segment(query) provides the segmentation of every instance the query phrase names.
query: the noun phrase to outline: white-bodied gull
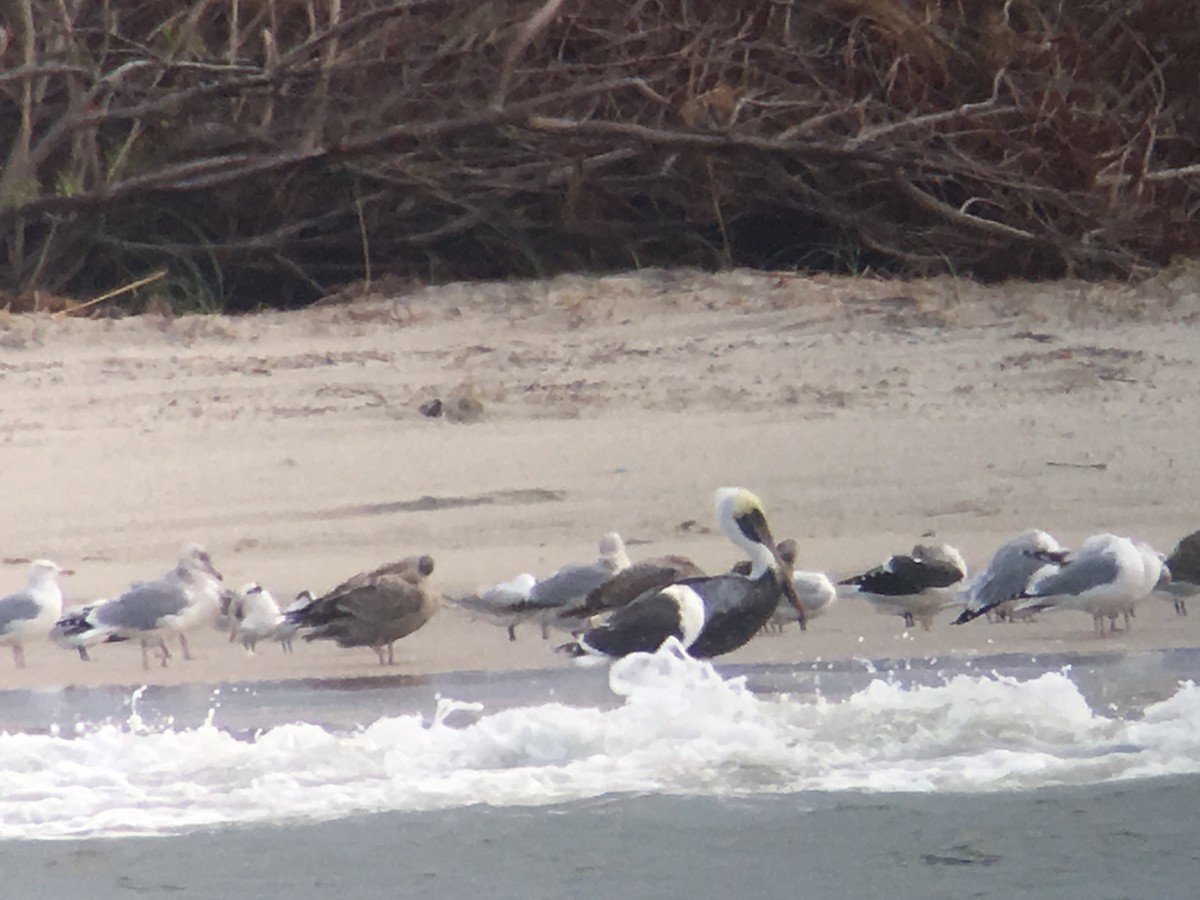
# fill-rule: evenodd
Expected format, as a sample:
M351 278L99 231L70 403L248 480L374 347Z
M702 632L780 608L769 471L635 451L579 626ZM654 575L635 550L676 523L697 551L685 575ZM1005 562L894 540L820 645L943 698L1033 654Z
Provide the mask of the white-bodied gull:
M908 628L919 622L923 630L930 630L935 614L955 603L954 598L967 576L967 566L960 553L949 544L916 545L910 554L894 555L883 564L859 575L839 581L839 585L850 587L883 613L902 616Z
M153 646L160 648L162 665L166 666L169 656L164 638L173 635L178 636L185 660L192 659L185 632L203 625L211 625L218 615L222 575L214 568L208 553L200 545L192 544L185 547L176 566L156 580L135 582L120 596L63 615L55 627L61 641L78 646L86 646L101 640L139 639L141 643L143 668L149 668L149 649Z
M1028 529L1001 545L983 570L970 579L959 595L964 604L964 611L954 620L954 624L963 624L981 615L997 612L1006 614L1038 576L1051 572L1066 560L1068 554L1051 534L1039 529Z
M805 611L805 618L800 622L801 630L806 630L808 621L823 614L837 598L836 587L830 578L822 572L793 570L792 583L798 598ZM780 632L789 624L797 621L797 616L785 596L781 594L775 610L765 627ZM794 566L798 553L796 540L788 538L778 543L779 556L790 566ZM747 560L735 565L732 570L740 574L749 574L752 566Z
M1149 547L1144 550L1127 537L1104 533L1089 537L1072 557L1057 570L1035 580L1014 608L1018 612L1027 609L1073 609L1092 615L1096 635L1105 635L1104 618L1115 621L1117 616L1125 615L1127 623L1135 605L1150 594L1161 575L1162 563Z
M371 647L377 654L381 665L394 663L394 642L413 633L425 625L439 608L441 596L429 589L428 576L434 571L434 561L429 555L407 558L355 576L308 604L296 609L289 608L285 621L299 627L305 640L332 640L342 647Z
M283 621L283 616L273 596L257 582L252 582L245 585L235 593L229 607L230 625L230 642L239 641L250 654L254 652L258 641L274 637Z
M50 560L38 559L30 564L23 588L0 599L0 644L10 646L15 666L19 669L25 668L24 644L29 641L48 638L52 627L62 614L63 594L58 582L58 575L71 573Z
M507 581L481 587L475 594L448 598L453 603L468 612L471 616L481 618L506 629L510 641L516 641L516 626L541 612L530 604L529 596L536 583L536 579L531 573L522 573Z
M756 635L771 616L782 593L786 595L802 621L805 614L792 584L791 567L779 555L760 500L745 488L720 488L716 493L716 518L723 533L749 556L753 566L749 576L732 573L714 576L690 578L645 593L612 613L606 622L585 632L574 642L558 648L573 656L622 657L633 652L655 652L668 638L675 637L692 656L699 658L715 657L738 649Z

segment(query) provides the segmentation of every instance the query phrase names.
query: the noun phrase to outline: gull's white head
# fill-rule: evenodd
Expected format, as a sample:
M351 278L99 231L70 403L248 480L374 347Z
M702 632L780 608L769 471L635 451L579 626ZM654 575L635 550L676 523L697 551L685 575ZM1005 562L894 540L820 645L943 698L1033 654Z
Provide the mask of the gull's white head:
M30 564L27 576L27 583L31 586L50 584L55 584L59 575L68 575L73 574L72 570L62 568L53 561L46 559L37 559Z

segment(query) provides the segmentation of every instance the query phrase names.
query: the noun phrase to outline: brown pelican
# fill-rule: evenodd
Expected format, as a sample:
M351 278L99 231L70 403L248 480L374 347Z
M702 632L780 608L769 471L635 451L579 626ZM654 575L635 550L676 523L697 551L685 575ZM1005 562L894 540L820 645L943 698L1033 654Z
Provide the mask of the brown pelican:
M574 642L559 648L573 656L621 657L634 652L654 652L668 637L675 637L695 658L712 657L728 653L744 645L762 628L775 609L781 592L787 596L802 621L805 614L792 586L791 568L779 555L760 500L746 488L720 488L716 493L716 519L724 534L750 557L753 566L749 575L729 574L684 579L662 588L648 591L614 612L606 622L585 632Z
M11 646L15 668L25 668L24 644L31 639L46 639L63 610L63 595L57 579L59 574L71 574L49 560L39 559L30 564L24 588L0 599L0 644Z
M368 646L376 651L381 665L394 663L393 642L413 633L426 624L439 607L439 596L428 588L426 580L434 568L434 561L429 555L407 558L355 576L307 605L287 612L286 621L305 630L304 640L332 640L342 647Z
M1005 542L995 553L984 570L974 577L961 592L966 605L962 613L954 620L954 624L963 624L979 616L997 611L1008 612L1036 578L1048 573L1066 561L1067 554L1054 537L1042 530L1030 529Z
M800 622L801 630L806 630L807 621L824 613L837 598L836 587L825 573L808 571L792 571L793 588L805 611L805 618ZM796 616L790 607L785 596L781 594L775 610L765 627L781 631L787 624L796 620ZM778 543L779 556L790 566L794 566L798 553L796 540L788 538ZM734 564L732 571L745 575L751 571L752 565L748 560Z
M185 659L192 659L185 632L214 622L219 612L221 574L214 568L208 553L200 546L192 544L185 547L176 566L158 579L134 582L119 596L65 614L55 625L56 641L82 647L103 640L141 639L143 669L149 667L148 653L151 647L159 648L163 667L169 658L165 638L171 635L178 636Z
M917 545L909 555L893 555L884 564L859 575L840 581L839 585L853 586L857 592L882 612L903 616L907 628L919 621L923 630L930 630L934 615L954 602L954 597L967 575L967 566L960 553L948 544L933 545Z

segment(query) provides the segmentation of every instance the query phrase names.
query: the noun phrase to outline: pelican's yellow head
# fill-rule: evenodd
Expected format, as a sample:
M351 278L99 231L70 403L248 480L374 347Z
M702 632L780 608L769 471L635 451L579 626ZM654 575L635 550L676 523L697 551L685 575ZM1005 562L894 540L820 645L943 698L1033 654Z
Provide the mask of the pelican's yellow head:
M768 568L776 572L781 589L798 613L801 623L807 617L793 586L793 564L782 556L772 536L761 501L753 492L741 487L722 487L715 494L717 522L729 539L748 554L753 565L750 577L759 578Z

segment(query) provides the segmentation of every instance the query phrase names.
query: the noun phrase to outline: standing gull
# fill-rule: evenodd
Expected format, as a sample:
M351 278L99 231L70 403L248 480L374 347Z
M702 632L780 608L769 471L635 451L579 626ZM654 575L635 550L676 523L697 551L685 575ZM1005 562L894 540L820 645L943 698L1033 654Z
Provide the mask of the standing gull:
M967 566L960 553L948 544L916 545L910 555L893 555L885 563L862 574L840 581L839 585L852 586L856 592L874 605L880 612L902 616L908 628L919 622L924 630L930 630L934 615L953 603L955 594L967 576Z
M750 557L753 566L749 575L730 573L716 576L688 578L659 589L648 591L614 612L606 622L585 632L574 642L558 648L573 656L621 657L633 652L655 652L668 638L675 637L692 656L699 658L713 657L733 651L748 642L762 628L775 609L781 593L785 593L802 621L805 614L792 585L790 566L779 556L760 499L744 488L720 488L716 493L716 520L727 538Z
M171 635L178 636L185 660L192 658L186 637L186 631L214 622L218 614L221 575L213 566L208 553L198 545L192 544L185 547L176 566L158 579L135 582L122 594L112 599L64 615L55 626L62 642L85 647L102 639L115 640L138 638L141 642L143 669L149 669L149 648L155 645L161 650L161 664L166 667L169 656L164 638Z
M1106 533L1089 537L1080 547L1077 553L1059 569L1036 580L1015 607L1018 612L1025 609L1075 609L1092 615L1096 635L1105 635L1104 619L1130 613L1135 605L1151 593L1161 573L1161 562L1155 567L1139 547L1128 538Z
M550 625L569 631L580 626L584 620L571 618L564 619L560 615L564 609L583 603L590 592L601 585L615 574L629 568L631 563L620 535L615 532L604 534L599 543L599 557L595 562L583 565L566 566L533 586L528 597L528 606L537 612L543 627L543 636Z
M304 630L304 640L332 640L342 647L371 647L378 655L380 664L394 665L394 642L411 634L426 624L438 609L440 597L429 589L427 579L434 569L433 557L422 555L407 558L355 576L305 606L288 611L286 621Z
M249 653L253 653L258 641L274 637L283 621L283 616L273 596L257 582L252 582L245 585L235 594L229 606L230 626L230 643L238 639Z
M29 640L48 638L53 625L63 612L63 595L57 579L59 574L71 574L50 560L40 559L30 563L24 588L0 599L0 643L11 647L14 663L17 669L25 668L24 644Z
M516 626L537 614L538 610L530 604L529 596L536 583L536 579L531 573L522 573L507 581L482 587L473 595L448 598L473 616L482 618L506 629L510 641L516 641Z
M1180 540L1165 561L1171 577L1170 583L1159 589L1160 593L1172 600L1176 613L1181 616L1187 615L1186 600L1200 593L1200 530L1189 534Z
M1025 592L1034 579L1052 571L1066 560L1068 554L1049 533L1036 529L1029 529L1006 542L997 550L984 570L971 579L959 596L966 603L963 612L954 620L954 624L963 624L981 615L1010 608Z

